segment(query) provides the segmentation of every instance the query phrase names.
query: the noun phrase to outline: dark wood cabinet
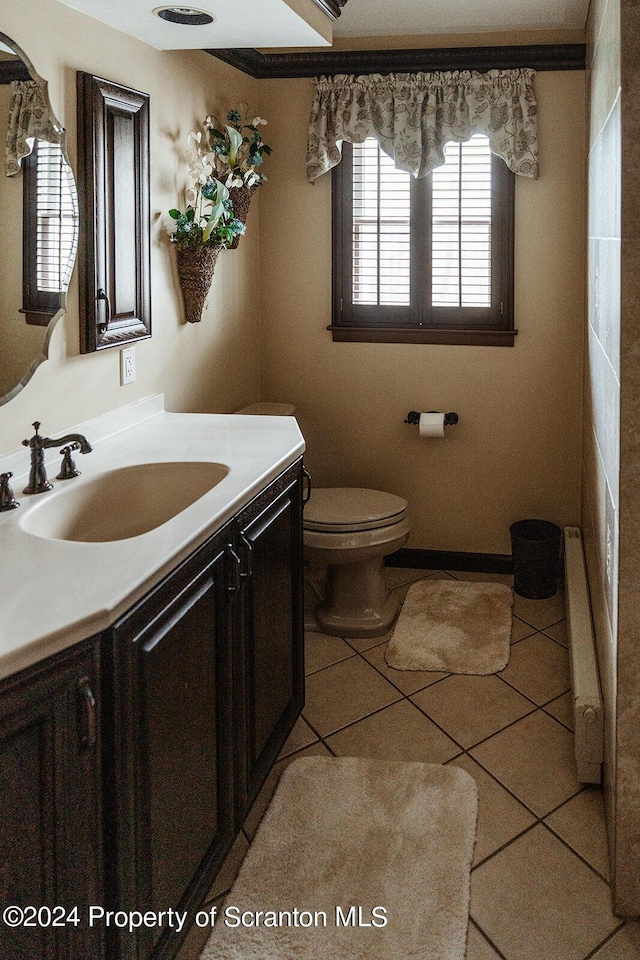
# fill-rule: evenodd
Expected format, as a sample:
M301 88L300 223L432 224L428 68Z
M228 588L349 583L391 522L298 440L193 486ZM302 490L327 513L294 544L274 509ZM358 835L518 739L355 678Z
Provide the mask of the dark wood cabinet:
M226 528L204 545L113 627L111 635L111 692L107 699L112 705L107 782L114 786L106 810L115 868L110 891L110 909L162 911L170 908L188 910L198 905L233 839L232 677L226 573L230 528ZM109 948L119 958L171 957L177 933L168 926L115 933Z
M271 768L303 705L303 612L302 589L301 466L299 462L284 472L111 629L105 702L110 705L105 776L109 789L106 812L110 872L107 907L114 910L189 911L190 920L211 886L253 800ZM128 933L113 931L107 942L108 955L123 960L168 960L176 955L186 931L165 926Z
M31 925L12 928L3 921L0 936L0 960L100 960L103 956L101 930L87 925L88 906L102 903L102 852L99 689L99 642L91 640L0 683L0 901L3 910L14 905L25 912L24 917Z
M288 468L103 634L4 682L0 688L0 894L1 906L80 906L81 926L0 929L0 960L168 960L176 956L188 929L168 922L132 930L100 918L91 929L86 922L89 904L116 912L187 911L192 922L303 705L302 497L300 460ZM98 688L99 653L103 680Z
M237 822L241 824L279 753L303 705L304 700L302 554L302 503L299 470L287 473L242 511L236 520L236 541L244 566L241 576L242 587L239 593L239 642L236 646L237 662L237 692L236 755L238 763L236 782Z

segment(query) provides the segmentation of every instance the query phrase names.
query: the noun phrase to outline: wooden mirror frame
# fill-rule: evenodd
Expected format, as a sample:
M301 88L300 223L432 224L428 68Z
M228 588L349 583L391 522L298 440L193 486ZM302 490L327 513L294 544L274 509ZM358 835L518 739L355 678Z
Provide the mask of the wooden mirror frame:
M151 337L149 106L148 95L80 71L77 76L78 102L78 151L80 214L83 238L78 258L79 272L81 352L87 353Z

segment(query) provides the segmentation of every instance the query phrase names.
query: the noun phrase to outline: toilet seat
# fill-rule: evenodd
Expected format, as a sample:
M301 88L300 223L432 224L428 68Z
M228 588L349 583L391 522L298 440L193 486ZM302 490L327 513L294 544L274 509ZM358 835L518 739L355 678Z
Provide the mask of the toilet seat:
M408 505L404 498L380 491L361 488L314 488L311 499L305 508L304 519L305 530L327 533L345 533L379 529L400 523L405 518Z

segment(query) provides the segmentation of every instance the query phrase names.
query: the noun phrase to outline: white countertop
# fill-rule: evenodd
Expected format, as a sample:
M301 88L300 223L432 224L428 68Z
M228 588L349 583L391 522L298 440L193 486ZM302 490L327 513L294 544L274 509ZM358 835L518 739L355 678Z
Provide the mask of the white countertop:
M162 397L156 397L71 430L85 435L94 448L90 455L73 454L82 475L69 481L55 481L61 459L58 449L46 451L47 471L55 489L45 494L26 496L21 492L28 478L29 449L0 459L0 472L14 471L11 485L21 507L0 514L1 573L0 588L0 678L6 677L108 627L283 470L303 453L304 441L294 417L182 414L166 413L162 408ZM185 510L150 532L124 540L92 543L48 539L25 532L20 522L43 498L62 497L67 489L105 471L138 463L170 461L209 461L225 464L230 471L219 483ZM48 436L44 419L40 433Z

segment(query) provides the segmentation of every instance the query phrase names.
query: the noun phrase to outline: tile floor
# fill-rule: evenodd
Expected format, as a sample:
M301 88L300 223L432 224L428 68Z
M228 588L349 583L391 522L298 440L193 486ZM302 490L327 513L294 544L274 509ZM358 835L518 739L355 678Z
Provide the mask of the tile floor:
M515 598L511 658L503 673L486 677L396 671L386 665L383 654L389 636L370 640L345 640L309 631L306 635L307 704L206 902L221 898L230 887L286 763L304 754L349 755L456 764L475 777L479 792L479 818L471 887L471 902L467 960L637 960L640 956L640 922L624 922L611 913L609 875L601 789L578 783L573 756L564 600L562 591L546 602ZM387 571L388 582L402 601L411 582L426 577L512 582L504 576L392 568ZM178 960L196 960L204 944L202 931L192 931Z

